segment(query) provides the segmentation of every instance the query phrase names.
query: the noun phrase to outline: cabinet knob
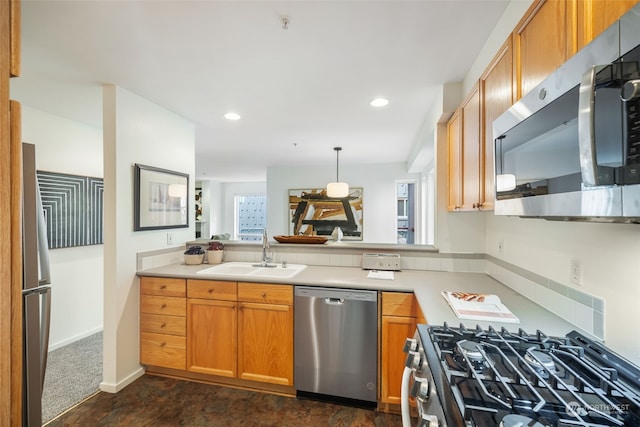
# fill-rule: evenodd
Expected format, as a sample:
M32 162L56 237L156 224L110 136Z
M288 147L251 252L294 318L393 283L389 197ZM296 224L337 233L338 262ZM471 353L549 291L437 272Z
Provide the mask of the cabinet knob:
M160 344L160 347L164 348L166 345L166 343L164 342Z
M160 308L163 309L167 307L165 303L161 304Z
M162 290L166 289L166 285L161 285L160 288L160 290Z
M260 295L264 298L266 298L267 295L266 292L264 292Z
M166 327L166 323L162 323L160 326L161 328L165 328Z
M213 288L209 288L208 291L209 294L211 294L215 291L214 290Z

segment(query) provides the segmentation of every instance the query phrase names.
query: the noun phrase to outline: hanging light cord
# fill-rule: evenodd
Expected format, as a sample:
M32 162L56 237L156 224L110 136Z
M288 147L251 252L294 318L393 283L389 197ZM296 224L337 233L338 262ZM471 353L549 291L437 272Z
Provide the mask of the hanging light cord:
M341 147L334 147L334 149L336 152L336 182L339 182L339 152L341 151Z

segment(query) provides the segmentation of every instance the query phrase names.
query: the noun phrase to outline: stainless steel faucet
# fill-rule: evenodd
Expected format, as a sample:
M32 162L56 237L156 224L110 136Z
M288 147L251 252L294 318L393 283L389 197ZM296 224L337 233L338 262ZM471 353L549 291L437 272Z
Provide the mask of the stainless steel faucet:
M263 229L262 240L262 253L261 266L263 267L267 267L269 262L271 261L270 257L267 256L267 251L269 248L268 236L267 229L265 228Z

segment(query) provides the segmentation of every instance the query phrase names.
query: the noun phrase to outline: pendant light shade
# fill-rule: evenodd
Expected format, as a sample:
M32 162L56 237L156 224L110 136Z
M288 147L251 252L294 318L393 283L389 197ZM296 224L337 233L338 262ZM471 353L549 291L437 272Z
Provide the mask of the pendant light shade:
M335 198L343 198L348 196L349 192L349 188L348 184L344 182L340 182L339 177L339 152L343 149L340 147L333 147L336 152L336 182L328 183L326 189L328 197Z

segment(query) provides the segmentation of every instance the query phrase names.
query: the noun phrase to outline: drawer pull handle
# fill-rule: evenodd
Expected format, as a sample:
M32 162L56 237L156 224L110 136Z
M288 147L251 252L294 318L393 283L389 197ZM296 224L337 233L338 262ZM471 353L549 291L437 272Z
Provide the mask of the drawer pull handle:
M210 288L209 287L208 292L209 294L213 293L215 290L216 289Z
M160 288L162 290L166 289L166 285L161 285Z
M160 344L160 347L164 348L166 345L166 343L164 342Z
M166 326L166 323L162 323L160 327L163 328L167 327Z
M264 292L260 295L264 298L266 298L267 295L266 292Z
M163 309L167 307L165 303L162 303L160 308Z

